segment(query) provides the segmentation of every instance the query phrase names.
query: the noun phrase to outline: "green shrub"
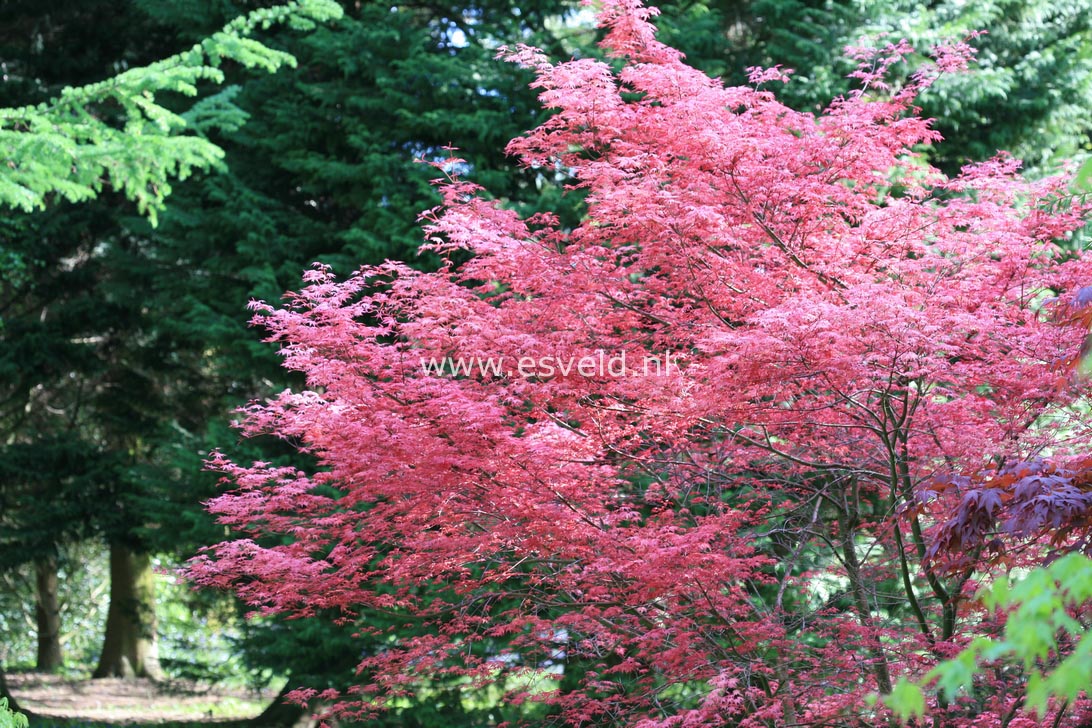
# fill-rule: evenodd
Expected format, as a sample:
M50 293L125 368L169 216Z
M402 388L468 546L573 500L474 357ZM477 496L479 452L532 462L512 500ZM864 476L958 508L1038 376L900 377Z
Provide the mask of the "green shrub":
M28 728L28 721L26 717L20 713L13 712L8 706L8 699L0 697L0 728Z

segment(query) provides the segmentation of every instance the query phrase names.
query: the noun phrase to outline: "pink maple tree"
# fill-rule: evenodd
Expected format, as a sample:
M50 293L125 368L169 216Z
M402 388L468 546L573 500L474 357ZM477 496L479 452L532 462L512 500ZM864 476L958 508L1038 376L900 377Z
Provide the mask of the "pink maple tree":
M530 48L514 49L507 58L533 68L551 119L508 147L529 166L567 172L587 194L587 217L573 230L544 215L524 220L458 178L443 181L444 205L426 215L427 246L448 262L426 274L396 263L367 268L343 281L317 265L282 309L259 303L256 318L282 346L286 367L305 373L310 388L247 407L243 431L282 437L316 458L314 471L213 459L231 487L210 508L240 536L213 547L190 568L197 583L233 590L260 613L301 616L334 609L349 619L378 610L407 625L404 634L359 625L387 647L362 659L360 685L328 700L331 713L362 716L437 675L505 685L509 699L543 701L566 724L656 726L875 725L891 718L864 698L955 653L986 617L964 605L987 561L981 554L992 522L952 531L960 493L1014 463L1074 455L1089 426L1074 365L1090 328L1079 312L1092 279L1089 262L1065 243L1087 213L1058 178L1025 182L1015 161L1002 155L948 180L914 151L938 136L914 108L915 95L970 56L962 43L936 50L936 63L896 87L887 72L910 48L854 49L861 89L816 115L790 110L761 88L782 78L781 70L753 70L754 87L728 88L683 64L680 54L656 41L651 10L632 0L607 0L599 16L608 58L552 63ZM999 672L971 698L933 707L952 726L1016 725L1018 674ZM423 365L446 359L476 367L458 372ZM968 551L956 564L937 555L953 544ZM559 366L518 368L547 358Z

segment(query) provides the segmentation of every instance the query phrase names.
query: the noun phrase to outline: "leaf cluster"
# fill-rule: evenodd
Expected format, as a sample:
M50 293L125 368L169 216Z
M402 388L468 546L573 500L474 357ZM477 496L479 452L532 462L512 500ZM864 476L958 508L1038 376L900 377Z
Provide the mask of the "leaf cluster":
M156 99L159 93L194 97L203 83L221 84L225 77L220 65L229 60L244 66L272 72L296 61L290 54L268 47L248 36L279 22L304 29L341 16L341 6L329 0L303 0L281 6L255 10L185 51L145 67L129 69L108 80L75 88L66 88L54 99L43 104L0 110L0 142L4 149L0 179L0 204L28 211L43 208L53 196L76 203L92 199L107 185L137 204L138 211L154 224L171 189L170 179L185 179L196 169L210 169L223 159L223 151L206 138L179 134L187 128L187 119ZM226 104L231 98L222 95L195 108L190 120L207 126L215 116L230 124L238 124L239 115Z

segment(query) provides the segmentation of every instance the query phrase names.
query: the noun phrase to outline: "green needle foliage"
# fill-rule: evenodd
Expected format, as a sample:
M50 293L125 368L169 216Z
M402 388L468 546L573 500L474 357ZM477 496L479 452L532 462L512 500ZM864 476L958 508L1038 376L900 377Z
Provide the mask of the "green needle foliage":
M299 284L301 271L318 259L347 274L361 264L391 258L425 266L431 263L415 254L423 236L416 216L440 201L430 181L441 172L415 160L440 161L453 154L467 161L461 171L525 213L558 208L559 185L531 170L522 170L503 151L504 143L541 120L528 73L494 58L496 46L515 38L557 49L561 32L547 32L568 9L563 2L494 0L447 6L403 6L345 3L345 17L310 34L288 38L285 48L300 61L298 67L242 83L232 102L248 116L247 123L232 131L220 126L213 134L226 153L226 173L203 176L200 184L180 185L155 231L130 225L131 234L147 241L133 251L146 258L156 282L151 304L158 315L153 327L183 356L201 354L193 366L203 373L209 425L192 419L179 420L195 439L184 448L159 448L189 480L189 488L163 493L160 502L171 502L176 523L186 522L194 541L207 543L220 534L195 504L215 493L211 477L201 478L199 453L216 444L237 451L236 436L214 424L247 398L292 384L260 332L247 326L246 302L253 297L274 300ZM359 643L349 639L353 624L333 627L319 620L248 622L242 653L257 675L268 669L290 676L290 685L345 686L361 656ZM436 695L407 705L398 718L402 725L487 725L489 709L454 723L433 714ZM168 23L197 32L208 17L168 18L176 8L155 3L147 9ZM247 458L280 461L287 453L266 442L264 452L247 453ZM578 196L570 194L572 217L577 219ZM177 432L166 432L173 443L184 441ZM195 497L193 486L199 482L208 488Z
M0 469L0 519L5 567L42 556L53 542L86 535L97 511L116 515L127 510L109 495L135 478L141 443L159 427L153 412L173 396L186 396L191 382L163 381L184 369L172 357L169 342L152 338L144 327L155 314L147 310L148 280L132 267L133 257L117 254L127 246L108 243L117 233L120 198L129 198L153 225L171 188L169 180L218 165L225 152L207 135L217 128L237 128L246 115L231 102L236 90L230 87L193 105L188 112L174 113L156 95L195 96L209 84L223 83L228 60L238 68L271 71L297 63L292 55L249 36L282 24L305 32L341 16L341 7L330 0L302 0L242 15L186 51L123 72L107 81L66 88L48 102L0 110L0 148L5 156L0 175L0 204L27 210L51 205L32 216L11 211L0 220L0 260L14 264L0 272Z
M4 243L27 263L20 280L0 284L0 447L0 503L3 551L17 561L33 559L56 543L87 538L122 542L137 550L188 556L201 544L222 536L199 504L216 492L215 476L202 472L204 453L236 438L226 427L234 407L288 384L274 352L248 324L247 301L253 297L272 299L295 287L308 264L317 258L346 270L388 257L415 260L421 233L414 217L439 201L429 181L440 172L415 160L444 160L453 145L467 162L463 171L524 212L558 208L559 185L505 156L503 142L538 123L538 108L528 72L493 58L498 44L518 37L557 50L559 41L545 27L558 27L569 6L557 0L493 0L456 6L396 6L345 2L343 16L308 33L255 32L247 38L295 59L277 73L253 78L239 62L223 63L220 77L194 79L200 101L165 93L156 104L171 112L168 137L207 142L223 153L172 191L154 226L133 214L123 189L105 183L96 199L74 204L53 193L42 212L13 211L3 222ZM328 630L295 623L249 624L241 654L257 675L291 674L299 683L341 685L351 678L360 650L347 636L353 625ZM194 1L186 3L137 2L99 10L119 13L125 41L99 50L84 66L108 67L116 57L147 59L150 32L164 37L156 47L190 46L244 9L244 3ZM47 59L24 46L8 53L23 77L42 78L47 90L0 88L1 101L9 106L62 95L59 88L87 82L58 52ZM100 31L78 20L84 9L74 4L52 21L80 33L71 39L50 38L54 48L98 47ZM95 114L123 133L126 109L114 102L95 105ZM33 478L34 456L55 461L46 480ZM284 457L276 443L265 443L255 459ZM138 107L147 135L165 133ZM415 715L434 700L406 708ZM51 458L63 446L74 456ZM580 198L571 194L574 219Z
M86 22L126 12L108 4L56 6L42 18L40 8L4 8L3 68L11 77L0 93L8 109L0 110L0 207L10 207L0 220L0 389L0 570L52 559L63 545L94 537L144 548L143 530L166 532L147 512L154 483L166 489L173 479L161 466L157 448L187 429L177 413L200 410L202 374L167 335L159 336L149 298L158 261L147 262L120 224L154 225L175 180L200 170L223 169L224 152L212 136L220 129L238 129L247 116L232 102L238 90L230 85L211 97L207 93L230 78L239 83L251 70L272 71L297 64L293 55L256 38L277 26L308 32L341 16L341 6L329 0L304 0L248 13L165 60L147 62L166 51L152 24L123 19L124 42L96 35L110 33ZM42 53L28 17L62 46ZM68 48L86 53L80 64L65 64ZM143 219L133 220L127 200L135 203ZM92 70L111 80L87 83Z
M249 36L257 30L283 23L297 29L310 29L316 21L327 21L341 17L341 7L330 0L300 0L286 5L252 11L183 52L144 67L130 69L106 81L63 90L58 97L44 104L0 110L0 145L3 169L0 179L0 203L27 211L42 209L53 196L77 203L96 197L106 185L125 194L154 225L169 193L171 178L186 179L194 169L208 169L223 159L223 151L206 137L179 135L188 126L187 119L157 102L156 94L170 92L195 97L202 82L223 83L222 63L228 59L248 68L273 72L296 61L290 54L268 47ZM238 126L238 114L229 106L230 96L220 96L195 108L191 119L206 127L222 118L230 125Z

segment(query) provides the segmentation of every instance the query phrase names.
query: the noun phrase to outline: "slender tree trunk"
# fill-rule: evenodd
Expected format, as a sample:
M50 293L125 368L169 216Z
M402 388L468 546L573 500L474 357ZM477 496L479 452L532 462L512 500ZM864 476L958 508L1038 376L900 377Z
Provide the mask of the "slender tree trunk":
M843 556L854 602L861 622L864 627L871 629L873 625L866 589L861 576L861 567L856 554L855 535L857 515L853 513L850 524L843 525ZM892 684L888 667L882 644L877 636L870 635L864 639L870 644L868 648L873 660L873 668L879 690L883 694L891 694Z
M35 562L36 580L37 655L36 668L38 672L52 673L57 671L64 665L60 639L61 628L60 605L58 595L58 570L56 557L51 556Z
M153 679L163 678L158 659L153 574L149 554L135 552L120 544L112 544L110 550L110 597L105 636L99 663L93 678L116 677L145 677Z

